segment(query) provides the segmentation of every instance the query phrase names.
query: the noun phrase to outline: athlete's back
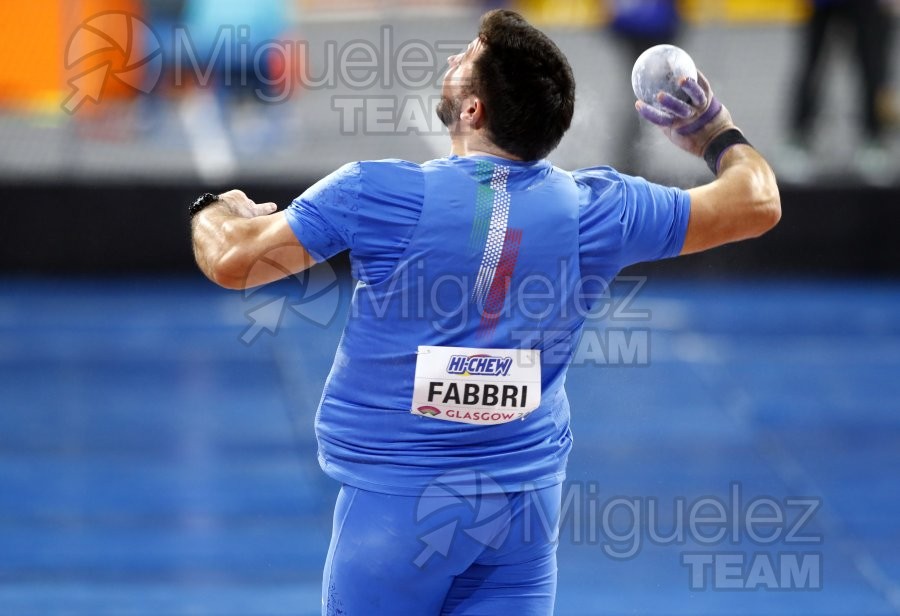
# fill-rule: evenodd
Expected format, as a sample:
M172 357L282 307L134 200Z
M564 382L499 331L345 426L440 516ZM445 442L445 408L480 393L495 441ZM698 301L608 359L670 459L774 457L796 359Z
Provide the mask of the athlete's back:
M591 301L632 254L621 249L628 235L643 236L658 254L640 254L636 261L677 253L686 223L687 203L684 193L623 176L607 168L568 173L545 161L519 162L489 156L451 157L420 165L396 160L359 162L331 175L297 199L289 212L293 228L305 245L333 252L347 245L358 279L348 322L322 397L316 423L322 469L344 483L372 491L416 495L439 474L461 469L477 469L490 475L500 490L521 490L523 485L542 487L562 482L571 441L568 402L562 385ZM341 208L346 231L335 233L344 240L328 244L314 222L337 218L330 209ZM395 238L395 256L385 265L385 251L368 248L373 238ZM379 217L364 212L372 208L389 222L403 212L396 225L383 225L380 234L366 227ZM419 203L418 215L413 217L411 203ZM463 492L484 487L458 486ZM365 219L359 224L347 210Z

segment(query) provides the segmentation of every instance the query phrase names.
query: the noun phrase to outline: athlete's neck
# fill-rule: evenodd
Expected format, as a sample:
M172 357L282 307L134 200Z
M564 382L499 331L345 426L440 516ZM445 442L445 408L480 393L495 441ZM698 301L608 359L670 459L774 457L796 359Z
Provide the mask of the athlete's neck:
M521 159L505 151L484 139L481 139L479 135L475 134L468 137L461 135L451 135L451 154L462 157L479 156L487 155L517 161Z

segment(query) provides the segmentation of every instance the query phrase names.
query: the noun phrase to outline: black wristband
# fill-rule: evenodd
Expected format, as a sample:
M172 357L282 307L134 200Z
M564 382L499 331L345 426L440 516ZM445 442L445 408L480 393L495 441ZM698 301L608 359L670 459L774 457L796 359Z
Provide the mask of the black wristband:
M753 146L743 135L740 130L733 128L720 134L711 141L703 152L703 157L706 163L714 175L718 176L718 167L722 156L726 150L735 145L742 144Z
M192 218L203 209L213 203L217 202L219 199L218 195L207 192L196 199L189 207L189 216Z

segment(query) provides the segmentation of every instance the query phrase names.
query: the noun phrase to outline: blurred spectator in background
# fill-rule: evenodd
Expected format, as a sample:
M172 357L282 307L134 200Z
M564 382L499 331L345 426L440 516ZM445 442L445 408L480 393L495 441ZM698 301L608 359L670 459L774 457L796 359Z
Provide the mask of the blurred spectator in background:
M791 99L791 137L784 169L793 180L807 180L813 171L812 164L813 129L822 98L823 57L830 47L848 45L854 46L855 70L860 78L861 125L863 142L855 157L856 170L868 181L879 184L889 182L894 169L884 143L885 123L879 100L887 90L889 47L892 23L886 0L813 0L811 15L803 34L799 73L795 80L796 88Z
M898 105L896 90L896 82L892 83L892 71L896 71L896 66L889 61L884 66L884 83L878 97L878 112L885 126L887 132L900 128L900 109ZM885 38L884 45L886 49L885 56L890 59L894 53L894 31L900 17L900 0L881 0L888 14L883 23L883 31Z
M179 111L189 137L198 171L210 182L232 176L237 167L236 146L254 151L259 150L280 133L273 119L278 115L260 107L274 98L273 84L287 67L277 63L288 61L274 50L257 55L258 50L265 50L265 42L289 40L287 0L184 0L183 25L189 34L200 65L201 74L195 74L197 69L190 62L182 66L184 73L200 79L212 67L212 81L208 84L199 79L184 97ZM226 51L223 45L230 45L231 49Z
M680 20L675 0L605 0L610 18L609 27L622 45L628 78L630 80L632 66L640 54L649 47L664 43L675 44L680 26ZM629 174L639 174L641 157L639 153L640 139L645 130L630 104L623 107L627 117L622 117L620 122L621 130L617 138L616 149L618 160L614 161L616 167Z

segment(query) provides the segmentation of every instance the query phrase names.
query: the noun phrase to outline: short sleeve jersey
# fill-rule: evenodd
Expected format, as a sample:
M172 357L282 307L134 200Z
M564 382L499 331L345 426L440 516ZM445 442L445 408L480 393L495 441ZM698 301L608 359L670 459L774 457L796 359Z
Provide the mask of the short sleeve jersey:
M507 237L527 232L517 266L528 272L549 259L574 263L589 297L602 291L624 266L673 256L681 252L690 210L689 194L601 167L565 172L544 161L521 163L492 157L450 158L421 165L396 159L350 163L303 192L286 211L287 220L300 242L318 262L348 249L354 277L377 294L378 306L390 306L392 285L400 279L409 254L437 240L451 270L466 258L466 239L457 235L460 217L467 212L485 235L500 234L503 219L479 222L479 199L473 200L472 174L479 175L478 169L493 168L491 178L507 178L512 193L494 192L496 211L506 212L504 199L511 198L519 221L531 230L507 230ZM316 422L320 463L329 475L359 488L401 494L414 494L447 465L478 468L490 473L505 491L527 481L548 485L562 480L571 439L568 402L564 392L565 370L582 324L560 310L534 324L541 331L567 334L543 340L541 406L532 417L500 426L458 428L441 421L415 417L407 411L417 344L453 347L476 347L448 341L462 339L435 335L434 328L410 318L387 325L384 318L368 319L366 310L348 321L320 406ZM503 328L518 328L520 323L513 314ZM496 339L496 346L481 344L478 353L507 344ZM562 362L550 361L551 351L561 351ZM541 227L536 221L549 221L554 228ZM567 305L571 295L558 298ZM517 349L533 343L518 342Z
M365 282L374 282L387 276L402 254L416 226L424 199L424 180L420 165L401 160L351 162L319 181L294 200L286 212L288 222L300 242L316 261L322 261L349 249L354 277ZM580 189L580 253L582 273L610 280L623 268L633 264L677 256L683 246L691 201L686 191L653 183L641 178L624 175L609 167L594 167L576 170L571 174Z

